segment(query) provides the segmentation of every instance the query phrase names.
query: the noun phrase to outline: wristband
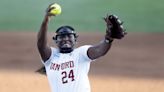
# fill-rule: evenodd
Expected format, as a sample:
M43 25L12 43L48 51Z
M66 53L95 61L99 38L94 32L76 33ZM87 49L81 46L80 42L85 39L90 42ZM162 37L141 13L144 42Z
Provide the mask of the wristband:
M105 43L110 44L113 42L113 39L106 39L105 37Z

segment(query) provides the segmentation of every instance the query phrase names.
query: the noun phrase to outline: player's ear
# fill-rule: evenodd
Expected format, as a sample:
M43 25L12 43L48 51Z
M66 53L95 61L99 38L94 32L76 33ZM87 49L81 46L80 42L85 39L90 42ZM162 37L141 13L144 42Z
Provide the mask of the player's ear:
M54 36L51 38L53 39L56 44L57 42L57 38L58 37Z
M56 40L56 37L53 36L52 39L55 40Z
M75 40L76 42L79 35L75 34L74 36L75 38Z

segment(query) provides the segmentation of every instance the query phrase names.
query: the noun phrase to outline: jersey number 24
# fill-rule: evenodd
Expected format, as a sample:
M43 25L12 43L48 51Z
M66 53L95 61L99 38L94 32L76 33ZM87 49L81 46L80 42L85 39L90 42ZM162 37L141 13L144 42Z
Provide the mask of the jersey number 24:
M72 81L76 80L74 78L74 74L73 70L70 70L68 74L66 71L64 71L60 74L62 74L62 82L63 84L68 83L68 79L72 79L70 80Z

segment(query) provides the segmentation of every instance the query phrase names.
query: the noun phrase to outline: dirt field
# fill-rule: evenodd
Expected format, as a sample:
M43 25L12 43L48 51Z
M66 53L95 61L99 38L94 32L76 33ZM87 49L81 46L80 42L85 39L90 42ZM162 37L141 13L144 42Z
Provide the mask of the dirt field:
M91 69L89 75L91 85L92 89L92 92L164 92L164 86L163 88L164 82L164 48L163 50L164 44L164 33L129 33L123 40L119 41L118 40L114 41L113 45L109 53L105 56L97 60L91 64ZM38 74L39 73L34 72L42 66L40 61L36 46L36 37L37 33L33 32L0 32L0 60L1 58L0 65L0 92L50 92L48 82L46 76ZM86 44L95 44L100 41L103 37L103 33L79 33L80 36L77 45L78 46ZM49 41L52 46L53 42L50 37ZM53 36L50 33L49 36Z

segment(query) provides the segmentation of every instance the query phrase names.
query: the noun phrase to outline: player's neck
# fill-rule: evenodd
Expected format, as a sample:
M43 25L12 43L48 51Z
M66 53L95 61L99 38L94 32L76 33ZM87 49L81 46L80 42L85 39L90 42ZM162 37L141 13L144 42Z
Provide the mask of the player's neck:
M73 50L73 48L62 48L61 50L60 48L60 53L65 54L71 53Z

